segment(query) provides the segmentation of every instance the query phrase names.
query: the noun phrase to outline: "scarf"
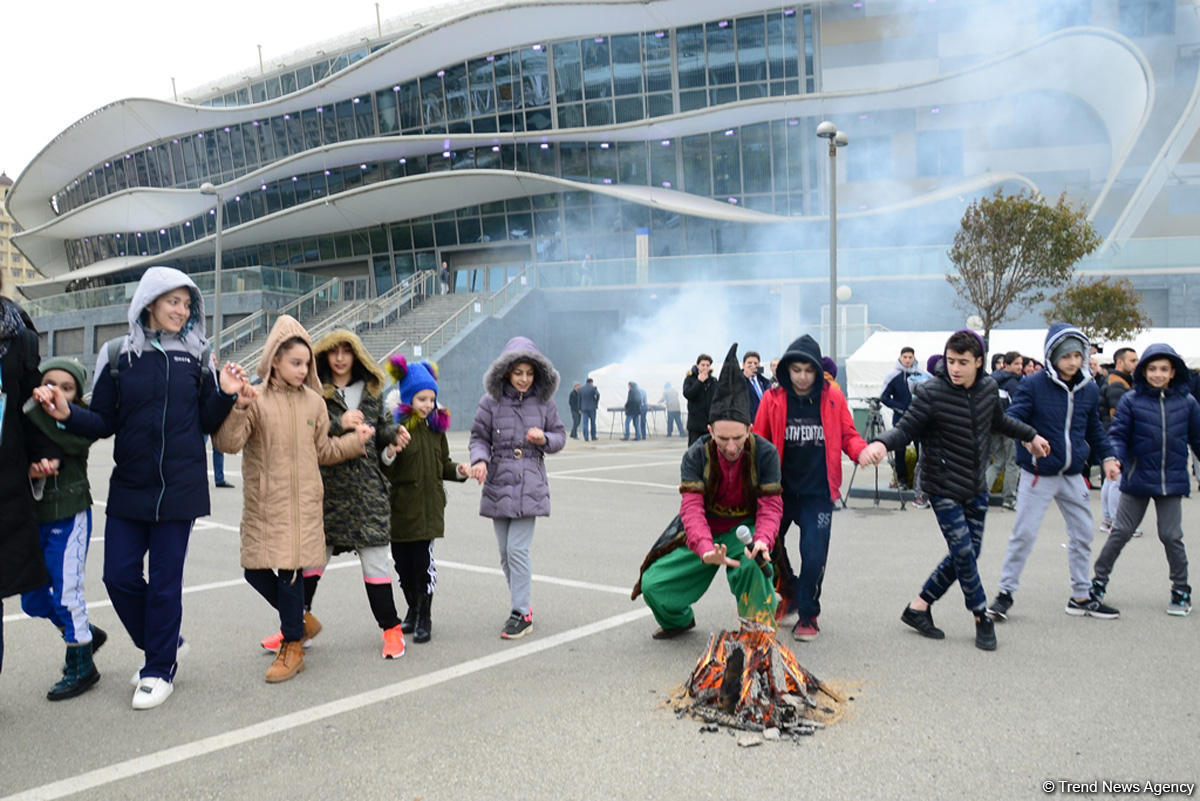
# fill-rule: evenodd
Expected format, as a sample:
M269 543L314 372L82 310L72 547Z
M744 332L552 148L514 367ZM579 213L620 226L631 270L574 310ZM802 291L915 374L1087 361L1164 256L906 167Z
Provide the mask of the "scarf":
M0 359L6 355L12 343L23 330L27 327L24 321L20 307L15 303L7 299L0 298Z

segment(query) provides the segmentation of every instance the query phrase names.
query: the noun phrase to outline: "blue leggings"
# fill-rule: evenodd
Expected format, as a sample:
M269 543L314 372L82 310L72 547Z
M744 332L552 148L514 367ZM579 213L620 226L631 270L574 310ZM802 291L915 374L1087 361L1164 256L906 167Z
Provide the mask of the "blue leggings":
M48 619L62 631L65 642L69 644L85 644L92 640L84 594L84 572L92 526L92 515L90 507L74 516L39 525L42 552L51 581L43 587L21 594L21 609L31 617Z
M820 598L829 549L833 504L826 496L785 496L783 502L783 515L772 558L780 575L781 591L802 619L816 617L821 613ZM800 571L798 575L794 573L784 543L785 534L793 521L799 528Z
M957 580L962 590L966 608L976 613L982 613L986 608L986 597L978 571L976 561L980 552L985 519L988 507L988 493L982 493L963 502L939 496L930 496L931 504L950 552L928 578L920 594L921 598L931 604L941 598Z

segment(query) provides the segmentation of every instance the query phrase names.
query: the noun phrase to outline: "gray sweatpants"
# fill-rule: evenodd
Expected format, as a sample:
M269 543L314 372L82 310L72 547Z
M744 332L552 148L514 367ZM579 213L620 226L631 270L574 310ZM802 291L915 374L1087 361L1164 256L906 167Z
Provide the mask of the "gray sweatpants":
M1188 565L1185 547L1183 541L1181 495L1154 496L1158 536L1165 549L1173 589L1190 593L1188 582ZM1106 585L1115 562L1122 550L1144 518L1151 497L1121 493L1118 511L1110 534L1095 564L1094 573L1097 580Z
M509 586L512 610L527 614L531 613L531 558L530 553L535 521L535 517L512 518L499 518L492 520L498 544L501 566Z
M1068 560L1072 597L1085 598L1089 596L1091 583L1089 576L1093 521L1089 503L1089 492L1082 475L1065 475L1039 476L1023 469L1020 473L1018 492L1019 499L1013 531L1011 535L999 582L999 590L1012 594L1017 590L1021 572L1036 540L1042 520L1052 501L1056 502L1064 517L1068 539Z
M1101 499L1104 521L1112 524L1116 519L1122 494L1119 488L1120 479L1113 481L1105 480L1101 489Z
M991 460L985 474L985 481L987 485L987 491L990 493L998 475L1003 471L1002 499L1003 503L1012 505L1016 500L1018 479L1020 471L1016 462L1016 440L1001 434L991 434Z

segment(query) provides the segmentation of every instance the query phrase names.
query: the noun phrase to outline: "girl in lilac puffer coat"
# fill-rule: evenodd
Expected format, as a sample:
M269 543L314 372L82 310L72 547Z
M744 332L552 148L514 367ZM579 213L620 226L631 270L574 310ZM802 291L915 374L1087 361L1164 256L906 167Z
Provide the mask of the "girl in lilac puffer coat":
M500 635L506 639L518 639L533 630L530 600L531 572L530 550L535 519L550 514L549 490L543 455L563 449L567 435L552 399L560 378L550 361L525 337L512 337L484 376L485 395L480 399L471 432L469 448L470 474L483 485L480 509L481 516L492 518L499 549L501 565L509 585L512 611Z

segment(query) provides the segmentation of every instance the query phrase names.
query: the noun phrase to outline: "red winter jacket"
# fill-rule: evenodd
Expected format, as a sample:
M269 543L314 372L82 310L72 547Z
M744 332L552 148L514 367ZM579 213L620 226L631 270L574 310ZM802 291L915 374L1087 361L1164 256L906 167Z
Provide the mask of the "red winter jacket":
M831 500L835 502L840 499L840 486L842 482L842 452L855 461L867 444L857 432L844 395L827 381L821 389L820 414L825 436L826 468ZM752 431L772 442L779 454L782 463L787 412L787 402L786 389L781 385L764 392Z

